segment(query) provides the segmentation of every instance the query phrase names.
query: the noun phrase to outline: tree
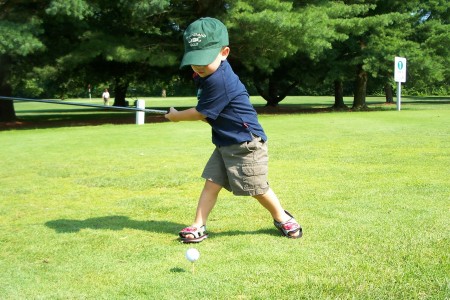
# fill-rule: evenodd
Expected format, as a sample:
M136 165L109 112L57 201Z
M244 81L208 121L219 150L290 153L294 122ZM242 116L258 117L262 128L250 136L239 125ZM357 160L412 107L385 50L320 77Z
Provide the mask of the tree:
M152 0L118 1L96 0L0 1L0 94L7 95L20 92L36 96L63 97L89 84L110 86L115 98L115 105L126 105L125 96L130 85L168 81L177 77L177 84L190 77L189 70L178 71L178 66L183 52L182 31L193 21L202 15L222 19L229 29L232 52L229 58L242 79L251 81L270 106L276 106L289 92L298 86L313 91L324 90L323 85L335 90L335 107L343 106L343 95L350 83L354 84L354 109L364 108L368 81L372 89L392 86L393 56L400 55L408 58L408 81L405 88L410 91L442 90L449 86L449 1L439 0L384 1L378 0L339 1L323 0L308 1L248 0L166 0L162 1ZM10 120L15 118L12 102L0 101L0 120Z
M448 61L449 53L448 47L438 47L449 42L449 27L443 22L446 18L443 12L447 12L447 21L449 4L445 1L426 1L422 0L404 1L359 1L370 5L370 9L356 19L350 19L338 30L349 34L349 38L342 43L334 46L331 52L337 52L341 55L329 55L334 63L341 68L341 72L345 74L349 68L356 70L353 109L366 109L365 99L367 92L367 85L369 78L385 90L387 102L392 101L393 63L395 56L404 56L408 58L408 81L412 81L415 86L419 85L418 77L426 82L423 87L432 85L432 82L445 82L445 72ZM349 54L350 59L341 66L334 58L344 54ZM433 43L437 36L439 40L439 45ZM429 21L431 14L435 19ZM349 6L352 1L346 1ZM421 68L420 73L415 70Z
M19 78L25 78L16 84L16 90L39 93L37 96L47 95L51 97L59 94L61 98L71 92L67 89L86 87L88 83L94 86L100 84L111 85L115 100L114 105L126 105L125 98L130 82L156 81L161 77L170 78L179 73L178 66L183 51L182 30L192 21L201 16L226 10L223 1L200 0L196 1L167 0L163 1L152 0L124 1L89 0L54 0L49 2L42 2L38 9L44 33L39 36L47 51L42 55L28 59L34 68Z
M267 0L263 1L231 1L225 20L230 32L232 49L231 54L231 60L238 60L237 65L242 67L247 74L253 74L252 78L257 89L266 101L268 106L276 106L300 81L293 68L291 73L285 67L297 53L313 58L317 56L331 46L331 42L334 38L333 33L327 22L327 15L321 10L320 6L309 6L297 7L296 1L284 1Z
M368 62L374 58L374 54L382 55L386 56L386 51L379 51L383 49L373 47L372 41L380 35L380 31L383 33L385 28L389 28L397 20L404 18L401 13L389 11L377 10L377 4L378 0L359 1L369 5L370 9L356 19L352 19L341 27L344 32L349 32L349 37L344 43L347 49L351 49L351 58L346 66L355 70L354 90L353 109L366 109L367 83L372 71L374 74L374 70ZM378 65L385 61L378 61Z
M333 107L335 109L348 109L343 100L344 92L344 84L355 79L355 63L358 64L359 62L355 60L361 47L354 35L362 23L361 19L373 6L369 4L359 3L353 4L349 4L338 2L331 5L327 6L327 13L330 19L330 25L336 33L338 37L333 42L331 48L324 51L319 60L322 67L321 71L323 84L333 85L335 100ZM357 74L358 82L363 84L367 78L365 73L359 74L360 70L359 68ZM364 89L359 89L358 93L364 93Z
M112 85L113 93L115 97L114 105L124 106L126 93L130 82L147 78L156 72L152 70L175 65L178 60L180 47L176 41L175 35L180 35L179 30L171 23L168 13L171 3L170 1L112 1L53 0L46 11L56 19L60 20L62 28L73 28L78 32L78 38L73 41L71 49L57 58L58 78L81 77L87 82L108 82ZM49 35L48 43L52 45L56 40L57 32Z
M115 93L115 105L125 105L125 96L129 83L134 80L143 80L154 77L162 68L178 64L182 44L178 40L181 33L179 28L170 18L170 8L176 6L176 1L122 1L114 2L99 0L55 0L51 1L34 1L30 4L0 2L3 14L0 31L2 42L0 50L2 65L1 79L2 94L11 94L12 89L36 93L35 96L47 95L53 97L59 93L63 98L67 90L76 86L85 86L89 84L108 83L112 85ZM12 103L0 101L2 118L6 112L15 117ZM21 71L5 63L14 61L14 65L20 64L19 55L26 56L22 64L30 67ZM37 49L46 51L33 56ZM17 45L28 45L26 49Z
M36 52L41 51L45 48L43 43L37 38L42 31L42 25L38 14L31 14L29 13L38 10L41 4L39 1L20 3L15 3L12 1L0 1L0 95L5 96L12 96L13 87L12 76L14 67L20 64L22 60L31 54ZM15 121L16 117L12 101L8 100L0 100L0 121L5 122ZM24 73L25 69L20 69L16 72Z
M326 80L328 71L324 67L324 63L332 67L330 73L336 73L336 63L327 56L334 46L338 46L351 38L356 26L362 32L362 17L372 6L368 4L349 4L333 1L310 1L306 4L298 1L267 1L237 1L231 6L226 18L230 33L238 46L231 49L231 59L237 59L247 74L251 73L254 81L254 85L266 101L268 106L276 106L298 84L309 85ZM339 75L332 79L338 89L347 75ZM338 58L349 54L336 52L330 57ZM365 76L360 76L364 83Z
M449 68L450 60L450 2L443 0L439 0L427 1L421 0L412 12L411 15L413 22L414 33L409 36L409 40L417 45L411 53L407 53L408 63L408 74L407 89L412 93L417 93L423 91L420 93L433 94L437 92L441 94L448 94L450 91L450 72Z

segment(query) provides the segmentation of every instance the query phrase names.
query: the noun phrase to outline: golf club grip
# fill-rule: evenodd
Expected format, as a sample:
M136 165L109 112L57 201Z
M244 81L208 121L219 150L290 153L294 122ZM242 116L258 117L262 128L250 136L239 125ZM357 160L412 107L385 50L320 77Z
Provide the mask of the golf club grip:
M169 113L169 108L168 110L164 110L148 109L144 109L141 111L143 111L147 113L155 114L159 114L164 115Z

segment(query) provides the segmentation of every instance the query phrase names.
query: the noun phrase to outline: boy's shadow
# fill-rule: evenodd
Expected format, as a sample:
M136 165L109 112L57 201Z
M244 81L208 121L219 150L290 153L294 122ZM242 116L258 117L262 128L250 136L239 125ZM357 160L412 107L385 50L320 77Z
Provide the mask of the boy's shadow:
M164 221L155 221L151 220L145 221L141 221L133 220L126 216L107 216L101 217L89 218L84 220L64 219L60 219L46 222L45 225L50 228L54 229L58 233L74 233L84 229L113 230L119 231L126 228L163 233L174 233L185 225L172 222Z
M45 225L59 233L76 233L83 229L110 230L114 230L118 231L126 228L140 230L172 234L177 233L182 228L186 227L186 225L167 221L153 221L155 220L141 221L133 220L126 216L107 216L103 217L89 218L84 220L64 219L60 219L46 222ZM255 231L242 231L238 230L225 232L214 233L214 236L232 236L239 235L258 234L277 235L277 231L270 229L262 229Z

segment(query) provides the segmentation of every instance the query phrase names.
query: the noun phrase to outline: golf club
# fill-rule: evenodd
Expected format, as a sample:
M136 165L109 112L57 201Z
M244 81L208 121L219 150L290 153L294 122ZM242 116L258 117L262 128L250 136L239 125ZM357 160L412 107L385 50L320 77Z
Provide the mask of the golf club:
M92 107L103 109L117 110L134 111L141 111L146 113L155 114L159 114L163 115L168 113L168 111L164 110L151 109L137 108L131 107L109 106L100 105L96 104L92 104L72 102L66 102L53 100L39 99L24 98L12 97L0 96L0 100L11 100L18 101L39 102L57 104Z

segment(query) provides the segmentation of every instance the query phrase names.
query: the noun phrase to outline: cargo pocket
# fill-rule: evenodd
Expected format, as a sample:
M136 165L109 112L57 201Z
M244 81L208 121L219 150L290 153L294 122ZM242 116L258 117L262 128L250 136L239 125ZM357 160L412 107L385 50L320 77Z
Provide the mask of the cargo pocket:
M253 152L259 149L263 143L261 137L254 136L252 133L253 140L249 142L245 142L244 144L246 148L249 152Z
M243 183L243 191L249 191L257 189L264 188L268 186L267 176L268 168L267 163L262 164L258 164L254 163L255 164L246 164L242 165Z

